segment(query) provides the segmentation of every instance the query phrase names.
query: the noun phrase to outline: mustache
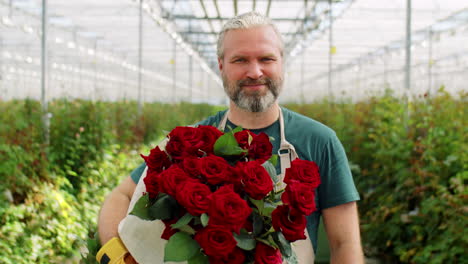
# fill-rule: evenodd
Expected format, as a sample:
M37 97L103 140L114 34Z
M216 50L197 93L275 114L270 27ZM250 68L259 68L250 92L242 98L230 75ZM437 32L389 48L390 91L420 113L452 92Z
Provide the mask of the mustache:
M248 78L250 79L243 79L238 81L237 84L238 86L251 85L266 85L270 86L271 82L271 79L267 78L259 79L252 79Z

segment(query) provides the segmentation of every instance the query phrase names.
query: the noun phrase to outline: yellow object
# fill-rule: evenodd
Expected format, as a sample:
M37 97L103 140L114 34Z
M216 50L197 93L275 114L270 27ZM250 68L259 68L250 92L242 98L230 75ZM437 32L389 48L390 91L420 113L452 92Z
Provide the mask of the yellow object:
M330 49L330 53L333 55L335 55L337 53L337 49L336 46L332 46Z
M115 237L110 240L104 245L102 247L98 252L96 256L97 261L101 264L125 264L124 258L128 253L128 251L122 242L119 237Z

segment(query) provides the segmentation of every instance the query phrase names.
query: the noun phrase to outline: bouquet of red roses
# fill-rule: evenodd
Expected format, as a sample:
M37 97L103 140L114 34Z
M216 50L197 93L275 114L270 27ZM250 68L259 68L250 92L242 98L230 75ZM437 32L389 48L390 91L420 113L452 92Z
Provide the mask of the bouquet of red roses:
M168 241L165 247L164 261L187 261L191 263L281 263L285 260L292 263L295 257L290 243L305 238L306 216L315 211L315 190L320 183L319 170L314 162L296 159L287 170L283 181L279 180L275 168L277 156L272 154L272 145L266 133L255 134L249 131L237 128L225 133L212 126L200 126L196 127L177 127L169 133L167 143L164 149L157 147L151 150L149 156L143 156L148 168L145 179L146 193L139 199L131 213L145 220L162 220L166 227L161 237Z

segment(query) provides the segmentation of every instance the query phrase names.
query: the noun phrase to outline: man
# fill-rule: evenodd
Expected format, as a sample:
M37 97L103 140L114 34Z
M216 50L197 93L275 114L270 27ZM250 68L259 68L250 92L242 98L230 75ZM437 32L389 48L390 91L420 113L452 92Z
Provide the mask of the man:
M308 217L308 235L315 251L317 247L317 230L320 217L322 215L330 245L331 253L331 263L363 263L363 256L361 246L356 201L360 199L352 179L345 154L341 144L332 130L320 123L279 106L277 99L282 89L284 75L283 64L283 44L281 36L270 20L255 12L251 12L239 16L227 22L219 36L218 43L218 61L225 91L230 99L229 111L220 113L201 122L202 125L227 123L225 127L234 127L239 126L251 130L255 133L264 132L275 139L273 143L273 153L284 150L284 146L289 147L287 155L296 154L299 158L315 161L320 168L321 184L317 190L317 211ZM109 248L122 247L121 256L125 255L125 248L118 238L117 226L125 216L131 199L145 166L143 165L137 169L113 191L105 201L99 217L99 234L103 246L111 239ZM284 172L285 166L276 170Z

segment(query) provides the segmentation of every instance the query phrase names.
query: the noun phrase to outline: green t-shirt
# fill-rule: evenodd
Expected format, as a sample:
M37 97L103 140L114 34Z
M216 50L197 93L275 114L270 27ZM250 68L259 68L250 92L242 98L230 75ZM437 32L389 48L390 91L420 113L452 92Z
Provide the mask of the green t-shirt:
M293 145L300 159L313 161L318 165L321 179L321 183L317 189L316 198L317 211L308 216L308 220L307 229L315 251L317 250L317 232L322 209L324 209L350 202L359 200L360 198L355 186L349 167L348 161L342 145L333 130L326 126L312 119L299 114L282 107L283 112L286 140ZM273 153L277 153L280 145L280 129L279 120L269 126L262 129L252 129L251 131L257 134L264 131L272 139L273 149ZM218 125L227 110L224 110L198 123L197 125ZM144 163L132 172L131 177L137 183L145 168ZM237 126L228 120L226 126L226 131ZM281 172L279 161L276 169L277 173Z

